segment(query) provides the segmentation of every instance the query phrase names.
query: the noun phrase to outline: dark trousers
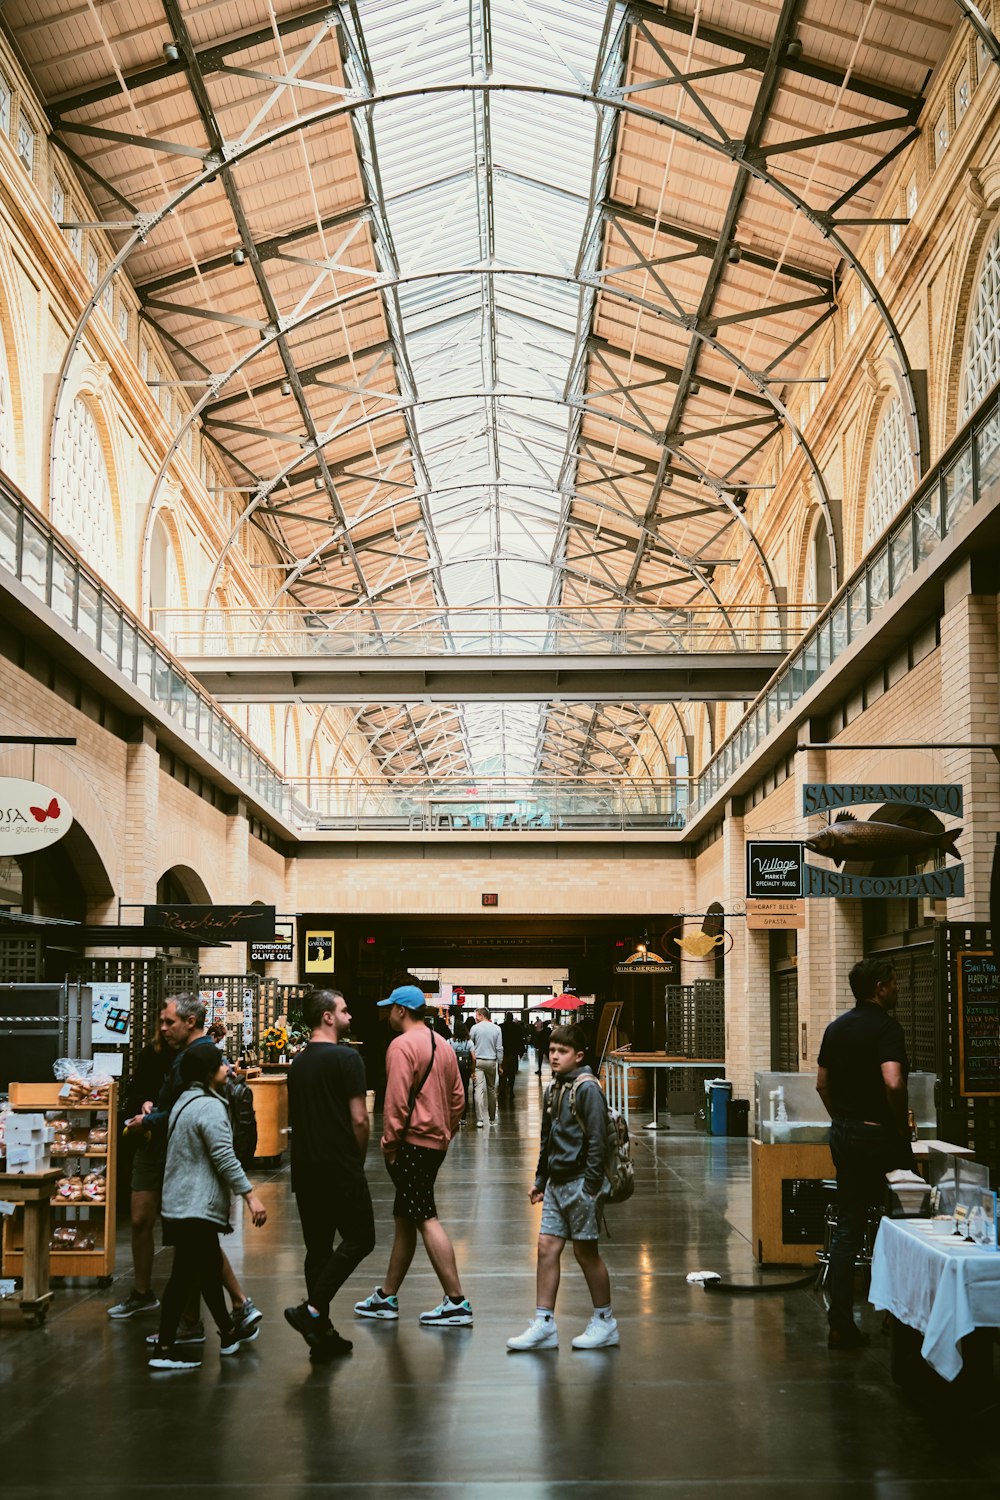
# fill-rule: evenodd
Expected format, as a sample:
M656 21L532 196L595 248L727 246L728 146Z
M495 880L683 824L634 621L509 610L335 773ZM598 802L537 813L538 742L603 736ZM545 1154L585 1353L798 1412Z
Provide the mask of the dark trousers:
M189 1301L203 1298L220 1333L229 1333L232 1322L223 1287L223 1263L218 1226L205 1220L185 1219L165 1222L166 1237L175 1250L171 1276L162 1297L159 1338L162 1345L174 1343L180 1320Z
M831 1124L830 1145L837 1176L836 1212L837 1224L831 1241L828 1282L830 1302L828 1315L831 1328L844 1328L853 1323L853 1293L855 1261L863 1246L866 1226L870 1213L884 1206L887 1195L885 1173L898 1163L899 1143L893 1132L884 1126L836 1119Z
M322 1316L328 1315L330 1303L338 1290L360 1263L375 1247L374 1214L366 1178L353 1179L328 1168L296 1168L294 1189L306 1251L304 1268L309 1302ZM334 1249L334 1242L338 1233L342 1236Z

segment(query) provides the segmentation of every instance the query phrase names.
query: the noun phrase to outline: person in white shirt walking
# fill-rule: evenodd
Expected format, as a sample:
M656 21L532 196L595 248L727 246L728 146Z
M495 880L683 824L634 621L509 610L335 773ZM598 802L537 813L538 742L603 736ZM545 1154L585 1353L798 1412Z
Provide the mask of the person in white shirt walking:
M474 1095L478 1129L484 1128L487 1116L491 1124L495 1123L497 1112L497 1082L499 1069L504 1057L503 1039L501 1028L490 1020L488 1011L480 1008L476 1013L476 1023L472 1028L470 1035L476 1057L476 1069L474 1077Z

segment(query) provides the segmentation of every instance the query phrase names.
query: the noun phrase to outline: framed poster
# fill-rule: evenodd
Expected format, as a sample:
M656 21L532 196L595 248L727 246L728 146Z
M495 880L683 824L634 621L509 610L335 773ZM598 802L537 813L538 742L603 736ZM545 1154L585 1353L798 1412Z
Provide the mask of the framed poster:
M305 973L310 974L332 974L335 969L335 933L331 930L314 930L306 932Z
M131 1039L132 989L130 982L111 982L91 985L91 1045L111 1044L126 1045Z

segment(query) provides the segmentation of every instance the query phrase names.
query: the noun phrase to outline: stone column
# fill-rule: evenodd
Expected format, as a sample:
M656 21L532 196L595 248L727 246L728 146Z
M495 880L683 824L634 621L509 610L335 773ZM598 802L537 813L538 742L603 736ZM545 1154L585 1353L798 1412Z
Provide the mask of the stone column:
M770 986L768 933L748 931L745 921L732 921L733 944L726 958L726 1073L733 1083L734 1097L749 1098L752 1106L754 1073L770 1067ZM733 798L728 804L723 825L723 862L724 906L727 911L741 909L746 896L745 837L742 800Z
M249 877L249 823L245 801L237 797L227 813L226 826L224 885L220 903L241 904L250 900ZM214 974L241 975L247 972L247 946L245 942L235 942L228 948L201 950L201 968L205 972L207 962Z
M155 728L143 720L128 741L126 753L125 822L122 903L148 904L156 901L158 845L160 767ZM122 915L125 922L142 922L142 912L127 909ZM133 956L152 957L156 949L149 947L128 951Z
M945 612L941 621L942 742L968 743L1000 743L1000 705L998 701L998 610L996 558L968 558L945 582ZM943 781L962 783L964 795L963 831L959 845L965 868L965 896L947 902L949 921L989 922L991 870L997 835L1000 830L1000 766L993 750L946 750L942 752Z

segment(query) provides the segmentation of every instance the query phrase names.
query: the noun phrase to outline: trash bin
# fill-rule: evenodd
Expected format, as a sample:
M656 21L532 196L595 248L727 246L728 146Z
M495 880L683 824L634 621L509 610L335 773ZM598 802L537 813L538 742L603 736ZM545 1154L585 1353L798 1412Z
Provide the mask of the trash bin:
M727 1108L732 1096L733 1086L732 1081L715 1079L708 1082L708 1134L722 1136L727 1133Z
M749 1104L749 1099L729 1099L726 1110L726 1136L746 1138L748 1134Z

